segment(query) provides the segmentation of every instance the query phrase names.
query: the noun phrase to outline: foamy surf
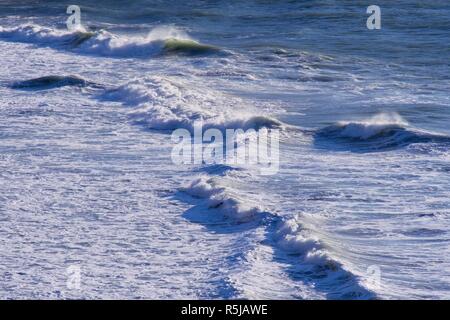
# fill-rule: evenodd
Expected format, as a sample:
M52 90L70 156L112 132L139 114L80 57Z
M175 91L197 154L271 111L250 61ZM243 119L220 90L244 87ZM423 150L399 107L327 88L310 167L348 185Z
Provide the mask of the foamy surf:
M30 24L21 25L21 26L5 28L0 26L0 38L11 41L29 43L41 46L46 46L54 48L71 50L80 53L122 58L146 58L161 55L171 54L186 55L197 55L221 52L220 48L200 43L193 39L184 31L172 26L162 26L154 28L146 36L135 36L117 35L105 30L91 31L81 27L73 31L59 29L55 29L43 26Z
M360 2L343 1L334 19L317 19L318 15L329 15L330 6L310 6L304 1L252 1L231 9L227 2L198 1L196 5L176 5L170 1L96 2L80 1L81 19L87 30L66 31L66 7L62 2L14 1L0 1L0 59L3 71L0 75L0 165L0 187L2 214L3 268L15 271L3 274L0 296L6 299L54 298L81 299L364 299L441 299L450 297L449 210L450 163L448 138L449 100L448 89L449 33L444 31L450 12L442 1L429 2L427 28L419 32L416 21L397 14L390 23L416 32L375 32L369 41L359 41L364 23L348 23L355 19L344 12L362 12ZM194 163L174 164L172 130L182 128L195 131L192 125L203 120L204 128L226 129L257 128L261 137L267 127L280 128L275 116L285 121L280 132L279 172L265 177L254 164L225 161L202 165L191 148ZM66 267L80 266L82 290L66 290ZM401 114L404 119L391 116L374 119L367 117L378 109ZM403 1L401 9L412 13L420 9L419 1ZM64 78L72 75L104 85L106 90L84 86L84 80ZM297 21L316 21L306 27L290 32ZM148 35L158 23L174 25L160 28ZM186 192L180 192L180 181L187 181ZM22 88L10 89L15 80ZM201 175L201 182L189 183ZM218 145L214 140L203 147Z
M315 144L320 147L327 146L332 140L337 146L344 147L348 147L352 151L376 151L394 149L417 143L446 143L450 142L450 137L443 135L414 128L398 114L394 113L382 113L364 121L348 122L338 122L337 124L326 127L315 132Z
M363 280L358 276L349 271L347 267L332 254L332 250L320 236L316 229L321 227L316 227L312 221L314 217L303 214L299 214L291 216L279 218L274 229L274 233L271 236L275 246L288 254L295 265L297 272L303 276L307 282L312 282L317 289L326 291L329 299L373 299L377 296L365 285Z
M234 223L259 222L264 224L267 231L267 242L273 246L276 255L285 255L284 259L290 262L296 273L301 275L307 285L311 285L327 293L329 298L336 299L372 299L377 296L367 287L359 277L348 270L343 263L334 258L330 251L311 221L314 217L301 214L284 217L271 213L263 208L263 204L258 204L247 197L243 197L239 191L224 184L223 177L201 176L179 190L203 202L206 209L205 215L222 215L224 219Z
M220 52L220 49L214 46L202 44L191 39L184 39L170 38L164 41L164 53L170 54L193 55L200 55L204 54Z
M83 28L79 28L75 30L71 31L59 29L55 29L43 26L31 24L25 24L15 27L6 27L0 26L0 37L6 40L19 42L30 43L39 45L59 47L64 46L75 46L80 45L85 41L96 35L94 32L90 32Z
M184 80L158 76L154 76L134 80L108 91L99 98L103 100L116 101L133 108L129 114L132 121L150 129L163 130L171 130L182 128L193 131L196 122L202 122L203 129L214 128L221 130L230 129L241 129L282 128L281 122L267 115L263 115L245 101L236 97L227 95L212 89L195 85Z
M216 179L204 176L195 180L187 186L180 188L180 190L196 198L203 199L209 208L223 215L234 222L239 223L248 222L258 217L261 218L264 213L258 205L250 202L248 199L243 199L238 195L238 191L234 190L231 188L220 185Z

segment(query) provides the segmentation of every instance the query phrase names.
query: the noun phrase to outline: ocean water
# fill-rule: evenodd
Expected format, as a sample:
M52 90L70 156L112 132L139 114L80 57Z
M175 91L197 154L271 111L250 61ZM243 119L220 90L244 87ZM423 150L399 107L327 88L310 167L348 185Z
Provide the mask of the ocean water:
M381 1L382 30L366 29L367 7L355 1L233 1L94 1L78 0L83 28L69 32L66 27L66 1L3 1L0 6L0 298L176 299L450 299L450 75L450 2L438 0ZM257 165L175 164L172 160L172 130L182 128L192 132L200 119L207 128L228 129L280 130L279 169L274 175L262 175Z

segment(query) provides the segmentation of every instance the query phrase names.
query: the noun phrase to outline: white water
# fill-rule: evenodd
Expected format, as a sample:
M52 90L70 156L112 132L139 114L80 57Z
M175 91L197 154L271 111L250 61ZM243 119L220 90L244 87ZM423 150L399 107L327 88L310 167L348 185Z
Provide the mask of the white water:
M306 78L322 83L330 71L313 68L318 61L338 69L341 63L319 58L310 60L306 54L283 58L273 53L274 66L254 65L252 54L235 53L229 56L142 59L142 55L154 55L157 41L171 37L192 38L171 28L157 28L146 37L126 38L100 32L74 49L64 45L74 35L36 26L0 29L0 59L5 67L0 76L1 143L0 210L2 298L301 298L446 298L449 292L448 261L448 137L444 134L434 134L409 121L398 112L359 111L360 91L369 90L356 79L362 75L346 70L334 78L351 80L322 87L302 81L287 81L292 65L285 66L285 60L296 65L301 58ZM168 130L191 127L199 119L212 128L253 128L281 126L277 118L292 125L283 128L280 172L274 176L260 176L256 167L198 166L176 166L170 159L172 144ZM67 86L46 90L13 90L10 83L44 76L75 74L99 86ZM68 290L66 268L72 264L82 268L82 289ZM367 270L374 266L381 269L381 284L374 285ZM322 109L324 99L332 104L346 103L346 111ZM408 92L393 92L386 88L382 96L388 93L399 99L409 99ZM380 99L377 86L371 93Z

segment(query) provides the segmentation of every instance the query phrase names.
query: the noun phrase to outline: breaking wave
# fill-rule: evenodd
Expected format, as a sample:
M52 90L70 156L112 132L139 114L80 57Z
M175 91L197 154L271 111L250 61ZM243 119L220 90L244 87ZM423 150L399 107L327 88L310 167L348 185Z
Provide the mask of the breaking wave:
M219 48L213 46L202 44L194 40L183 31L171 26L165 26L157 27L150 31L148 35L144 36L133 36L117 35L105 30L92 31L82 28L72 31L56 29L32 24L27 24L16 27L8 28L0 27L0 38L12 41L29 43L61 49L69 49L81 53L123 58L130 57L145 58L154 56L170 54L189 55L200 55L220 52Z
M368 120L359 122L340 122L322 129L315 132L315 144L320 147L329 146L331 142L336 145L355 151L379 151L399 148L416 143L446 143L450 142L450 137L413 128L399 115L395 113L384 113L375 116Z
M226 217L231 219L235 222L241 223L251 221L257 217L261 217L264 213L259 206L248 201L248 199L242 199L238 194L238 192L230 188L222 186L213 178L200 177L186 187L181 188L182 191L196 198L205 199L209 208L218 211Z
M181 79L172 79L165 77L154 76L131 81L114 89L108 91L99 98L105 100L116 101L133 108L130 113L130 117L135 123L140 124L150 129L163 130L171 130L181 128L193 131L195 122L201 121L204 129L215 128L220 130L229 129L253 129L281 127L281 123L277 120L264 115L258 115L258 110L248 105L242 100L210 89L194 87Z
M313 284L317 288L329 293L329 297L335 299L371 299L376 298L375 294L363 284L362 279L352 273L340 262L331 255L328 247L322 240L311 222L313 218L301 214L288 217L281 217L266 211L257 203L247 198L243 199L238 190L224 185L220 178L201 176L185 187L179 189L192 197L205 201L208 213L216 215L220 214L236 223L243 223L257 220L265 217L268 232L267 239L272 245L276 251L280 251L287 255L286 259L295 267L295 273L302 276L305 282Z
M328 293L327 297L333 299L375 299L376 295L365 285L363 279L349 271L345 265L332 255L332 249L328 247L318 235L319 234L311 222L312 218L303 214L299 214L291 217L279 219L276 225L273 239L276 247L295 257L296 273L300 274L308 282L312 282L317 289Z
M209 53L219 52L220 50L219 48L212 46L199 43L193 40L187 39L181 39L171 38L164 41L164 49L165 53L170 54L196 55L208 54Z

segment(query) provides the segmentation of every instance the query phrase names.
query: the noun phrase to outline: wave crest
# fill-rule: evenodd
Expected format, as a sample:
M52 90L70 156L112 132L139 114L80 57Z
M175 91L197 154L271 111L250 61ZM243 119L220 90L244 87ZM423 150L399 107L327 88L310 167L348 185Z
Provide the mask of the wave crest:
M293 266L296 277L300 276L306 283L310 283L323 292L327 292L329 297L333 299L368 299L375 298L375 294L364 285L363 279L349 271L346 266L332 255L331 251L319 236L321 233L317 232L311 217L304 214L287 217L281 217L266 211L254 202L242 198L239 191L224 184L226 180L219 178L212 178L208 176L201 176L186 187L179 189L185 193L195 198L201 199L206 205L205 210L207 214L220 214L236 223L253 221L269 223L267 227L267 244L271 244L275 250L274 254ZM257 221L261 218L266 219Z
M376 151L400 148L415 143L435 143L450 142L450 137L413 128L399 115L395 113L384 113L375 116L365 121L355 122L340 122L317 131L315 134L315 142L318 147L330 147L330 143L340 146L351 151Z
M199 43L191 38L183 31L172 26L163 26L157 27L150 31L148 35L144 36L133 36L117 35L105 30L101 30L93 32L82 28L73 31L54 29L42 26L30 24L26 24L17 27L7 28L0 26L0 37L7 40L59 48L72 49L84 54L94 54L112 57L130 57L145 58L159 55L170 54L195 55L219 52L219 48Z
M372 299L376 297L375 294L364 285L364 280L347 269L345 265L331 255L331 251L318 236L318 233L312 223L310 223L311 218L302 214L291 217L281 218L277 223L274 235L275 246L288 253L297 257L296 263L299 269L299 271L306 279L310 278L314 282L317 289L321 289L328 293L328 297L332 299Z
M222 213L225 217L230 218L239 223L250 221L263 214L261 208L256 205L251 205L248 201L244 201L230 188L224 187L219 185L214 178L200 177L192 182L191 184L186 187L181 188L180 190L194 197L202 199L206 199L207 206L211 209L215 209Z
M105 93L101 98L107 100L120 102L127 106L135 107L130 113L131 119L136 123L143 125L149 129L170 130L181 128L193 131L195 123L200 120L203 124L203 129L216 128L220 130L231 129L253 129L281 127L281 123L275 119L262 115L254 115L258 112L247 105L243 108L245 102L235 97L228 96L214 90L203 88L196 88L180 79L172 79L156 76L133 80Z
M170 54L196 55L206 54L211 53L220 52L219 48L212 46L199 43L193 40L178 39L174 38L171 38L164 41L164 49L165 53Z

